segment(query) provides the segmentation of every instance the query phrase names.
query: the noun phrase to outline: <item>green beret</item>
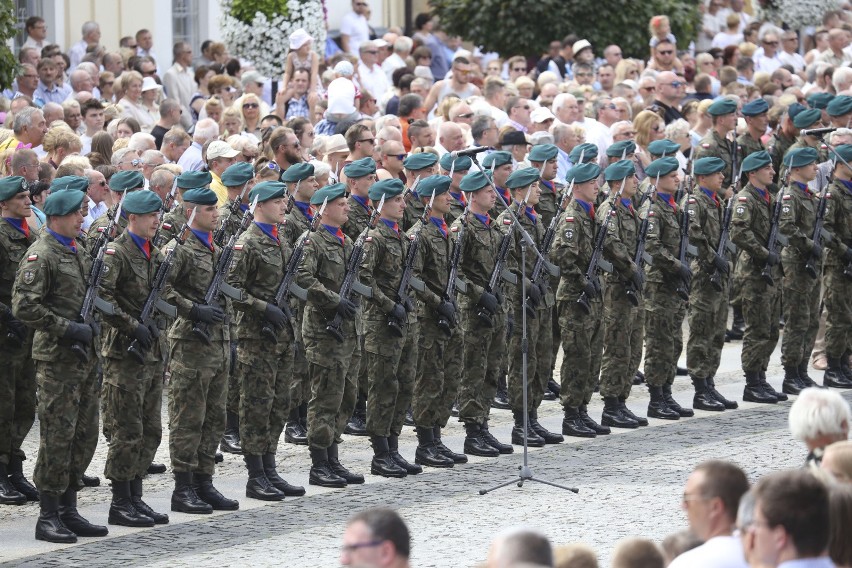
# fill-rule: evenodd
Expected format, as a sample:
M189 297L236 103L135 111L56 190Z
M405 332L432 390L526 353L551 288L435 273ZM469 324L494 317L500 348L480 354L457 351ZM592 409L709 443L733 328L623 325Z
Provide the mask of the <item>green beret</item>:
M848 144L844 144L835 147L835 151L832 152L847 162L852 161L852 145Z
M605 180L608 181L619 181L635 174L635 166L633 161L625 159L626 160L621 160L610 165L604 170Z
M752 117L761 115L768 112L769 106L766 100L762 98L758 98L743 105L741 111L743 116Z
M368 191L368 197L374 201L379 201L383 196L387 199L394 197L403 193L405 187L402 181L397 178L380 180L373 184Z
M209 172L203 171L190 171L180 174L177 178L177 187L180 189L189 189L205 187L209 186L212 181L212 176Z
M830 93L826 93L815 93L807 97L807 101L808 105L812 108L823 110L827 108L834 98L834 96Z
M280 181L284 182L293 183L306 180L315 175L315 169L313 165L308 162L299 162L288 167L280 176Z
M372 158L368 157L351 162L343 168L343 172L348 178L357 179L376 173L376 163Z
M116 173L110 178L109 185L111 190L117 192L124 192L129 190L140 189L144 187L145 180L141 172L134 170L124 170Z
M434 154L430 152L421 152L423 153L413 154L407 157L403 162L403 166L410 171L415 171L427 168L432 166L438 162L438 157Z
M183 196L183 201L199 205L215 205L218 201L216 193L208 187L200 187L186 190Z
M12 176L10 177L0 178L0 201L5 201L15 196L16 194L25 192L29 190L25 186L25 178L18 176Z
M653 179L657 177L658 175L662 177L671 173L679 168L679 161L673 156L660 158L652 162L644 169L647 176Z
M565 180L577 183L585 183L598 177L601 173L601 169L596 163L583 163L575 166L569 170Z
M749 154L742 162L742 172L751 172L762 168L771 164L771 158L768 152L764 150Z
M702 176L714 174L723 171L727 165L722 159L715 157L705 157L697 159L693 162L693 174Z
M846 115L852 112L852 96L844 95L839 95L832 100L827 106L827 111L828 115L833 117Z
M512 164L512 157L511 153L504 151L496 151L487 155L483 160L483 167L490 169L502 166L506 164Z
M76 191L58 191L49 195L45 201L42 210L46 216L63 216L80 210L83 200L87 197L84 192Z
M573 164L577 164L580 162L582 154L582 162L587 163L595 160L598 155L598 149L597 145L590 143L584 143L578 145L573 148L569 155L569 160Z
M737 104L732 100L728 98L720 98L712 103L708 108L707 111L711 116L721 116L737 112Z
M791 119L794 119L798 114L807 108L801 104L796 102L797 103L792 103L787 107L787 112Z
M226 187L237 187L245 184L254 177L254 171L252 165L247 162L236 162L228 167L221 175L221 182Z
M310 199L310 203L313 205L321 205L326 199L330 202L347 195L346 184L342 183L336 183L324 187L317 190Z
M794 126L801 129L806 129L817 123L821 118L821 111L818 109L807 109L797 114L793 120Z
M675 154L680 149L680 145L673 141L668 139L660 139L649 143L647 147L649 154L656 156L662 157Z
M417 186L417 194L421 197L430 198L434 190L435 196L441 195L449 190L451 183L451 177L444 175L434 175L420 180Z
M261 203L272 199L284 197L287 193L287 188L286 184L282 182L266 181L257 184L249 191L249 203L253 203L256 197L259 203Z
M510 189L516 189L525 187L540 179L540 174L539 169L532 167L526 167L513 171L506 180L506 187Z
M50 189L51 192L55 192L65 190L74 190L86 192L88 188L89 182L88 178L83 176L61 176L63 177L56 178L51 182Z
M606 155L609 157L620 157L630 155L635 153L636 149L636 143L632 140L624 140L613 143L606 149Z
M558 148L552 144L540 144L532 146L528 156L529 161L534 162L545 162L556 158L558 154Z
M805 147L791 150L783 157L783 164L790 168L802 167L810 164L818 160L818 154L816 149L809 147Z
M467 171L472 167L472 159L468 156L459 156L454 159L449 151L440 158L440 167L446 171L450 171L452 169L454 172Z
M162 201L156 193L150 190L142 190L129 193L122 199L122 211L131 214L135 214L142 215L159 211L162 205Z
M490 183L490 179L482 172L477 170L477 171L469 173L463 177L459 184L462 191L470 193L471 192L475 192L485 187L488 187Z

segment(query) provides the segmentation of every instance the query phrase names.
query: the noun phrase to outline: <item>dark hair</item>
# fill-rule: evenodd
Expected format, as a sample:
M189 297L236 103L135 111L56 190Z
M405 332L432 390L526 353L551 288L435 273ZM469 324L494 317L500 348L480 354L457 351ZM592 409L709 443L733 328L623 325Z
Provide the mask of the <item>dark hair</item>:
M749 483L744 471L732 463L719 460L710 460L697 465L696 470L704 473L704 478L701 489L702 496L709 499L718 497L722 502L730 521L735 521L740 500L749 488Z
M770 527L782 526L790 536L799 556L817 556L823 553L828 545L829 537L829 501L827 488L809 472L804 470L788 470L769 474L760 479L754 489L757 504Z
M416 63L418 59L429 57L430 59L432 56L432 52L428 47L424 46L420 46L415 49L411 54L412 58Z
M410 79L406 88L410 88L410 81L414 79L413 69L406 67L401 67L394 70L392 74L392 82L393 86L399 88L401 83L402 79L408 75L411 75L411 79Z
M367 526L375 540L388 541L393 544L398 555L405 558L410 557L410 534L404 520L393 510L386 508L373 508L358 513L351 518L347 524L350 525L359 522Z
M415 17L414 24L416 30L420 30L434 18L430 13L424 13L419 14Z
M93 98L88 100L81 104L81 113L84 118L89 110L104 110L104 105L98 100Z
M829 554L833 562L838 566L843 565L847 566L852 565L852 542L848 537L849 526L852 521L852 484L836 484L830 488L830 502L829 506L830 518Z
M261 118L260 123L263 123L264 121L272 119L273 120L277 123L277 126L283 126L283 121L280 116L273 114L268 114Z
M38 16L32 16L27 18L25 22L25 29L27 32L38 24L45 21L44 19Z
M412 93L400 96L398 108L398 116L403 117L409 117L415 110L423 105L423 99L419 95Z
M739 47L736 45L729 45L724 48L722 55L723 61L723 65L730 65L733 57L735 53L739 52Z
M112 154L113 140L107 131L101 131L94 134L91 144L91 152L96 152L102 155L107 160L107 164L111 162Z
M292 129L299 140L302 136L305 130L305 126L311 124L307 118L303 117L295 117L287 122L286 126Z
M40 179L28 185L29 190L31 198L38 196L50 188L50 183L43 181Z
M196 83L200 83L200 82L211 69L207 66L203 65L200 65L195 68L194 73L194 78Z
M232 58L226 62L225 67L226 73L234 78L238 75L241 68L241 65L238 59Z

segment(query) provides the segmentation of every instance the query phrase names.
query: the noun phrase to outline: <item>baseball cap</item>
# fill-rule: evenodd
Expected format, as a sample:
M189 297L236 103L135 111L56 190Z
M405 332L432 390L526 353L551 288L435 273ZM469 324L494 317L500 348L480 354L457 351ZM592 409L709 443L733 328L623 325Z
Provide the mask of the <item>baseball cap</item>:
M218 141L211 142L207 149L206 156L208 161L217 158L231 158L237 156L240 152L234 149L228 144L225 141Z

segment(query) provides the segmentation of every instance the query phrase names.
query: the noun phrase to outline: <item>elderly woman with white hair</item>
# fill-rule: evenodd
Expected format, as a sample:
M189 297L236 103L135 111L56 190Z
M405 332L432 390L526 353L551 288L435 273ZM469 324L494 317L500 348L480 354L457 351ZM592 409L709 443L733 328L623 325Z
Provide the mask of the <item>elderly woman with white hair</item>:
M690 133L690 125L686 120L681 118L673 121L665 126L665 138L673 141L679 145L679 149L675 156L679 163L680 171L686 171L686 167L688 162L688 155L692 150L692 143Z
M852 419L852 412L848 403L839 393L827 389L815 388L807 388L801 392L791 407L788 420L790 431L794 438L805 443L809 452L805 464L810 467L819 467L826 446L836 442L848 439L850 423Z

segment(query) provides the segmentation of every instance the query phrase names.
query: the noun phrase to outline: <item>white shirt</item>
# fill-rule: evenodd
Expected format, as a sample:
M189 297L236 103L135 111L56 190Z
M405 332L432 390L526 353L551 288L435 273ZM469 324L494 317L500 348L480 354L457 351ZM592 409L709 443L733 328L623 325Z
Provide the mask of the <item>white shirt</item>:
M36 49L40 52L47 43L45 40L39 41L34 40L31 36L27 36L27 38L22 47L31 47Z
M361 61L358 66L358 70L361 89L369 92L377 100L382 97L389 88L389 83L385 74L380 66L375 64L370 68Z
M392 84L392 76L394 71L398 69L407 66L405 62L397 53L393 53L389 56L388 56L382 64L382 69L385 73L389 84Z
M348 44L349 53L357 54L361 44L369 40L369 28L367 20L363 15L356 14L355 12L348 12L342 19L340 27L340 34L349 36L349 46Z
M787 64L791 65L796 73L803 71L805 67L805 60L799 53L788 53L784 51L780 51L777 55L782 64Z
M769 57L764 54L759 55L755 59L755 71L762 71L771 74L776 70L781 67L782 63L777 53L774 57Z
M711 44L712 40L721 30L719 22L715 15L705 13L703 16L702 29L699 35L696 48L698 52L707 51L712 47ZM707 37L706 33L710 32L711 36Z
M729 34L725 31L717 33L712 42L712 47L723 49L730 45L737 45L743 41L743 37L741 33L735 34Z
M748 568L748 564L745 560L741 540L733 536L718 536L710 539L703 544L678 556L669 564L669 568Z
M95 203L91 198L87 197L89 206L89 212L83 221L83 229L87 231L93 222L106 212L108 208L104 202Z
M76 43L68 50L68 54L70 62L70 65L67 71L70 72L74 70L86 54L87 43L82 39Z

